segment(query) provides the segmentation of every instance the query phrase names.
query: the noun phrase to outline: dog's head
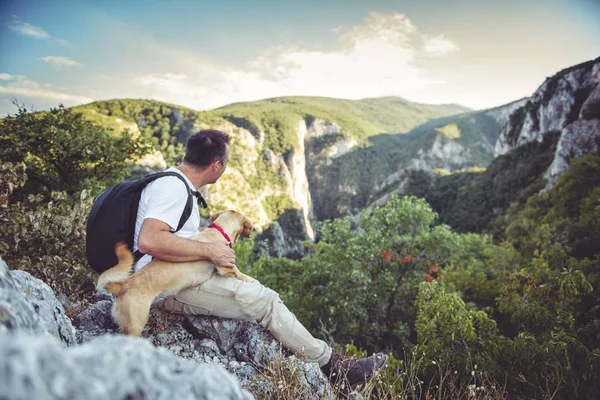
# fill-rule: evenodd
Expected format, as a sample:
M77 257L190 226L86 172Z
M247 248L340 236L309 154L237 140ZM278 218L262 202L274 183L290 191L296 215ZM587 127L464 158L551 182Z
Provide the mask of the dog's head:
M249 219L242 214L236 211L232 210L228 210L212 214L210 220L211 223L215 223L219 225L223 225L231 223L230 221L232 220L236 221L237 225L232 232L232 241L236 242L241 234L243 233L245 237L250 237L253 228L251 223ZM225 219L222 221L218 220Z

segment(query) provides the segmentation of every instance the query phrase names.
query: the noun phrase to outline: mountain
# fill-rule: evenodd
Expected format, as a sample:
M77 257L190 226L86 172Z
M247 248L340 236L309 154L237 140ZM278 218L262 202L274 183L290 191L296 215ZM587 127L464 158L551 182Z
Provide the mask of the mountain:
M455 105L423 105L392 97L356 101L315 97L283 97L254 102L234 104L211 111L199 112L175 105L149 100L116 100L96 102L77 107L87 118L117 131L127 129L134 135L143 135L153 139L157 152L147 157L139 163L144 167L138 174L179 162L183 154L183 145L189 135L200 128L214 128L223 130L232 137L230 167L217 184L206 189L205 194L214 210L234 208L246 214L269 241L271 249L278 255L300 255L302 250L301 241L314 236L315 220L336 216L340 214L316 214L314 209L323 210L322 203L332 196L323 197L321 193L332 192L328 181L308 176L327 176L341 164L332 161L349 153L371 152L371 137L377 143L388 136L392 142L404 135L412 142L417 136L408 132L421 124L446 117L471 110ZM342 190L333 200L337 202L346 195ZM388 161L394 163L397 157L391 156ZM318 204L312 199L315 192Z
M324 138L311 144L312 161L309 165L309 181L314 201L315 211L319 219L326 219L359 212L362 208L371 204L379 204L392 194L404 194L415 171L440 171L451 172L468 168L484 168L494 159L494 146L501 128L506 121L502 116L508 114L502 110L516 107L519 104L511 104L492 110L465 113L447 117L433 119L414 128L405 135L378 135L370 137L368 145L356 148L352 151L341 154L335 149L348 147L330 137L330 144L321 149Z
M499 135L494 147L495 159L485 171L440 177L425 191L424 196L440 216L440 220L459 231L491 231L502 238L506 214L511 206L513 215L523 207L530 195L551 190L573 161L587 154L600 154L600 58L562 70L549 78L533 93L532 97L520 103L519 107L513 109Z
M554 159L544 178L548 179L545 189L551 189L557 182L560 176L567 170L571 160L589 152L597 152L600 133L600 58L564 69L546 80L536 91L526 104L514 111L500 134L495 147L496 155L504 154L526 143L534 141L542 142L548 133L560 130L560 136Z

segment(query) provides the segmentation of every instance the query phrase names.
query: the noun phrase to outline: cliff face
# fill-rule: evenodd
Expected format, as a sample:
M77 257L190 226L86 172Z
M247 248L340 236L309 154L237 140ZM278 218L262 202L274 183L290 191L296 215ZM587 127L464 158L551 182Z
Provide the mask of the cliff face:
M549 132L558 131L560 136L554 159L546 174L548 181L545 191L551 189L557 182L561 174L568 170L570 160L580 157L586 153L598 151L600 108L600 58L561 71L545 81L525 104L512 112L507 123L502 130L495 145L495 156L504 154L515 148L532 141L541 142Z

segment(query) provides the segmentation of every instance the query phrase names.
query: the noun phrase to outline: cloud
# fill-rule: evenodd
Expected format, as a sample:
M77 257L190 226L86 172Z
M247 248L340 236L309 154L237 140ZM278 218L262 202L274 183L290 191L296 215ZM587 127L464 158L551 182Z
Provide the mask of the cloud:
M93 101L92 99L85 96L81 96L54 90L49 90L48 84L43 85L37 82L33 81L22 75L12 76L12 80L4 86L0 85L0 95L9 95L18 98L23 97L48 100L59 102L68 106L86 103Z
M67 47L70 43L63 39L57 39L52 37L48 32L43 29L39 27L26 22L20 21L17 16L13 15L11 24L9 26L10 29L15 32L24 36L27 36L39 39L52 40L59 44Z
M429 37L424 40L423 50L430 55L435 56L440 56L445 55L449 53L454 52L459 50L459 46L455 43L450 40L445 38L443 34L435 37Z
M25 22L19 21L14 15L12 22L9 26L10 29L22 35L36 38L41 39L47 39L51 38L50 34L41 28Z
M95 86L82 96L72 94L66 89L59 89L38 84L22 76L0 88L0 93L44 98L71 104L78 104L104 98L152 98L197 109L211 109L235 102L294 95L321 96L354 99L369 97L394 96L423 100L425 95L430 102L437 102L436 93L442 82L421 66L435 53L439 56L448 51L448 45L443 49L424 46L424 39L452 42L438 33L422 32L406 15L398 13L387 14L371 13L361 23L354 26L341 26L332 30L338 42L326 49L313 45L288 44L268 47L244 64L233 66L221 65L192 51L186 51L133 30L128 26L115 25L128 35L121 35L133 41L141 51L153 54L154 58L168 60L162 73L150 72L119 76L95 75ZM47 56L40 59L58 68L79 67L80 63L67 57ZM458 51L457 45L452 51Z
M49 63L56 69L68 68L73 67L81 67L82 64L67 57L59 56L45 56L38 59L48 63Z
M423 35L407 16L399 13L385 14L373 12L365 19L363 24L350 27L339 27L332 30L339 40L335 49L326 51L295 45L276 46L265 50L243 68L222 68L216 71L208 68L194 74L147 74L134 77L134 82L144 88L145 94L158 99L199 109L213 108L234 102L289 95L302 95L323 96L355 99L393 95L408 97L432 88L442 82L429 76L427 71L417 65L416 60L431 55L430 51L448 51L450 41L441 35L429 37L438 40L424 50L421 46ZM447 48L442 48L440 43L445 43ZM458 50L457 45L452 51Z
M15 77L7 73L0 73L0 80L13 80Z

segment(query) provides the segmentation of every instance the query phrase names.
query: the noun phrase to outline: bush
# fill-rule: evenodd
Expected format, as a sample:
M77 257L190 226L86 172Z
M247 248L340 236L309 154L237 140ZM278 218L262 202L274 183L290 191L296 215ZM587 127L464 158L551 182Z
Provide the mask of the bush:
M84 189L91 190L95 194L108 185L123 179L129 174L129 163L146 154L150 149L145 140L132 138L127 131L115 136L101 127L85 119L81 114L60 106L47 112L33 114L20 106L17 115L0 120L0 159L6 162L26 164L27 183L15 194L20 199L24 199L30 194L43 194L47 200L50 193L64 191L70 196Z
M92 199L85 190L80 193L78 199L74 202L63 192L50 192L48 202L43 195L29 195L27 199L20 202L10 202L12 190L23 186L26 181L26 167L22 164L3 163L0 167L0 180L3 184L0 200L0 254L11 269L20 269L28 272L47 283L58 294L66 294L73 300L83 299L94 291L96 275L87 265L85 253L85 229L87 217L91 208Z
M17 115L0 120L0 158L5 161L0 168L0 254L10 267L25 270L49 284L55 292L67 294L72 298L81 299L94 291L95 274L87 265L85 250L85 228L93 197L106 187L126 177L130 171L129 163L142 156L149 150L147 142L140 138L134 139L126 132L116 135L85 119L81 114L60 106L44 113L32 113L20 107Z

